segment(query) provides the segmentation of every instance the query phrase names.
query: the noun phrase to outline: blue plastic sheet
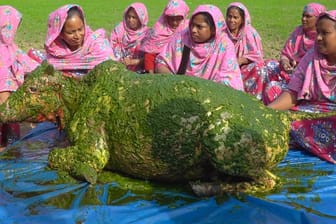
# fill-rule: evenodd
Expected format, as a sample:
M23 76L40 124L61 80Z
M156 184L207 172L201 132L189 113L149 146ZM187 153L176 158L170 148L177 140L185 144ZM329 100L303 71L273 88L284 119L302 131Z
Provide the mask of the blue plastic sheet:
M51 123L41 123L26 136L8 148L13 152L15 158L0 160L0 223L18 223L22 224L43 223L162 223L272 223L282 224L336 223L336 166L323 161L307 153L297 150L290 150L284 161L279 164L275 172L284 182L275 192L260 196L244 195L238 196L228 195L219 197L203 198L197 198L184 186L165 186L143 181L142 182L129 180L129 184L125 184L126 177L116 175L115 180L105 183L93 185L81 182L56 183L52 182L61 174L46 168L48 151L58 145L66 144L63 134L58 132L57 128Z

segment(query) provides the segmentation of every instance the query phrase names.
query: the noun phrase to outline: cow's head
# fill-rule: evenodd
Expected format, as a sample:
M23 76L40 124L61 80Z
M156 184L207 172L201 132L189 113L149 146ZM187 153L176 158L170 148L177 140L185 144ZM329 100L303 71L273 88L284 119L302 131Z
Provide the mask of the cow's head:
M31 73L27 75L23 85L19 87L19 89L11 94L7 101L0 106L0 123L18 121L23 121L40 122L45 120L54 121L62 114L62 106L63 104L60 96L62 89L62 74L54 69L51 65L44 63Z

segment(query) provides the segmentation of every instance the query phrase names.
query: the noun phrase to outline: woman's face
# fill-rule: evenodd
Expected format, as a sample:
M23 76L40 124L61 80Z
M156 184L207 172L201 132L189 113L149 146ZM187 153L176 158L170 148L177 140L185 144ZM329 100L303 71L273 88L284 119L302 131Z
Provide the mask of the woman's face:
M67 19L65 23L64 24L61 34L60 34L62 38L68 46L72 51L76 50L82 46L83 44L85 33L85 29L83 20L77 15L75 15L71 18Z
M180 25L183 20L183 16L166 16L166 20L168 25L169 25L169 27L173 29L177 29L179 25Z
M190 23L190 27L189 27L191 35L192 38L194 42L198 43L202 43L206 42L212 38L215 34L215 31L212 31L210 26L207 22L204 16L205 15L199 14L193 17Z
M232 33L236 32L240 32L239 31L243 23L243 19L238 10L239 9L233 8L232 8L228 10L226 18L226 22L229 29Z
M325 55L330 58L335 58L336 56L336 22L333 21L327 18L321 18L317 23L316 29L317 31L317 36L316 41L318 49L320 53Z
M317 18L314 16L307 13L303 13L301 20L302 22L302 27L304 31L308 31L315 30L316 28L316 22Z
M140 21L136 12L133 8L130 8L125 16L127 27L130 29L135 30L139 29L141 25Z

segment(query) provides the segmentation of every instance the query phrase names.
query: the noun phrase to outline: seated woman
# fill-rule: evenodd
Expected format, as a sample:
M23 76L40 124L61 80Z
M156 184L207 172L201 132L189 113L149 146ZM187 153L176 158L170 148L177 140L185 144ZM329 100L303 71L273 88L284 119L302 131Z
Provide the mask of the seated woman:
M281 95L267 106L275 109L282 110L288 110L288 109L313 112L323 112L336 110L336 53L336 10L323 13L318 17L317 24L317 35L315 44L305 55L300 61L293 74L288 84L288 89L283 91ZM336 152L335 148L336 142L336 135L334 130L336 129L336 117L332 117L321 119L296 121L292 123L291 132L292 140L296 147L302 148L329 162L336 164Z
M149 73L153 73L155 68L155 57L160 53L162 49L169 41L175 32L178 32L182 30L188 25L187 18L189 12L189 8L187 4L182 0L170 0L166 6L163 12L152 28L149 31L145 37L141 47L141 49L144 53L144 67L145 71Z
M316 21L320 13L325 12L326 9L325 6L317 3L310 3L304 6L302 15L301 20L301 25L297 26L291 34L287 40L281 52L280 61L270 60L267 63L267 65L270 81L265 89L263 99L265 104L267 104L274 100L281 92L282 90L287 84L293 71L302 58L305 54L314 44L317 33L316 32Z
M234 2L229 4L226 11L226 22L227 26L225 29L225 31L234 44L236 52L238 63L241 70L244 87L245 92L255 96L259 99L261 99L265 80L267 77L267 72L263 64L263 51L262 47L261 38L257 31L251 24L251 20L250 15L246 7L242 3L238 2Z
M23 84L25 75L39 66L39 64L31 58L22 50L14 42L16 32L22 19L22 16L20 12L11 6L7 5L0 6L0 77L0 104L5 103L11 93ZM20 125L17 123L13 123L9 124L0 124L0 148L1 148L11 143L20 137Z
M185 74L185 75L194 76L224 84L238 90L244 90L239 67L235 54L234 45L223 31L225 25L225 21L220 9L213 5L200 5L195 9L189 22L189 27L174 36L157 57L156 71L160 73Z
M143 54L140 50L140 45L148 29L147 25L148 21L148 15L146 6L142 3L137 2L128 6L125 10L123 16L123 20L115 27L111 33L110 39L110 43L113 50L114 56L117 60L124 64L128 69L136 72L143 73Z
M113 53L108 40L105 36L105 30L100 29L93 31L86 25L83 9L78 5L73 5L69 4L61 7L56 10L49 15L48 24L48 29L45 43L46 59L51 64L58 70L63 71L64 74L72 77L79 78L86 74L96 65L104 61L111 59L117 60L113 57Z

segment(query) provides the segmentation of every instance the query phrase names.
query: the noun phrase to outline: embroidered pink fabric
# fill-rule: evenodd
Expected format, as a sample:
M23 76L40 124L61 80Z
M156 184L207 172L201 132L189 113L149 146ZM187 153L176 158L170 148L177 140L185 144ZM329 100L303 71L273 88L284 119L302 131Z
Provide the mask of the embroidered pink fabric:
M225 21L220 9L213 5L199 5L192 14L194 15L200 12L207 12L212 16L216 29L215 37L206 43L197 43L192 40L189 28L174 36L173 38L157 57L158 66L162 65L166 66L175 74L176 74L182 59L182 52L184 44L190 48L190 56L185 75L196 76L205 79L212 80L216 82L224 84L238 90L243 90L243 85L240 71L235 54L234 45L228 37L226 33L222 32L225 26Z
M245 20L243 25L240 30L238 36L232 34L228 27L225 28L225 31L228 35L234 44L236 49L237 57L244 57L248 59L253 62L263 62L263 52L261 38L259 34L251 24L251 18L249 12L245 6L245 5L239 2L234 2L229 4L227 8L228 9L233 6L240 8L244 11Z
M105 30L99 29L93 32L84 20L85 30L85 36L83 46L79 49L75 51L71 51L59 36L66 20L68 11L73 7L77 7L84 17L84 13L81 7L78 5L67 4L59 8L50 14L48 20L48 29L45 44L46 55L48 63L52 64L57 70L66 71L71 71L67 74L77 71L75 70L91 70L96 65L102 62L110 59L114 59L112 49L107 38L105 36Z
M325 56L318 52L317 46L315 46L303 57L296 69L289 83L289 89L294 91L298 93L298 99L303 99L313 101L323 101L327 100L335 102L336 100L336 65L329 65ZM326 16L332 20L336 21L336 10L325 12L319 15L322 16Z
M143 3L137 2L128 6L124 11L123 16L123 20L115 27L111 33L110 38L110 43L113 50L114 56L118 61L123 58L126 57L136 58L138 55L141 42L145 36L148 29L147 25L148 21L148 14L146 6ZM135 30L128 28L125 19L126 14L130 8L133 8L138 16L139 20L140 20L141 26L139 29Z
M289 89L298 93L298 98L301 102L291 110L297 110L311 112L326 112L336 110L336 65L329 65L325 56L319 53L316 44L312 49L311 48L301 60L292 77L289 83ZM334 164L336 164L336 152L335 148L336 142L335 134L336 122L336 116L310 120L300 120L292 122L290 136L291 134L291 143L294 148L302 148L324 160ZM332 10L321 14L320 16L326 16L336 24L336 10Z
M295 28L286 42L281 52L281 58L285 57L292 61L296 61L298 63L304 55L314 44L314 43L316 36L316 31L309 31L305 32L302 27L302 25L300 25ZM317 3L310 3L305 6L303 10L303 13L308 13L308 14L313 16L318 17L320 13L325 12L326 9L325 6Z
M189 8L185 1L181 0L170 0L159 18L155 23L148 33L145 37L141 49L142 51L150 53L159 53L162 49L170 40L174 33L179 32L188 26L188 22L187 17L189 12ZM178 28L173 29L167 24L166 20L166 16L182 16L183 20L180 24Z
M36 68L39 64L28 56L27 54L16 45L14 41L15 35L20 24L22 17L21 13L17 10L11 6L7 5L2 5L0 8L0 92L7 91L14 91L23 83L25 74L30 72Z

